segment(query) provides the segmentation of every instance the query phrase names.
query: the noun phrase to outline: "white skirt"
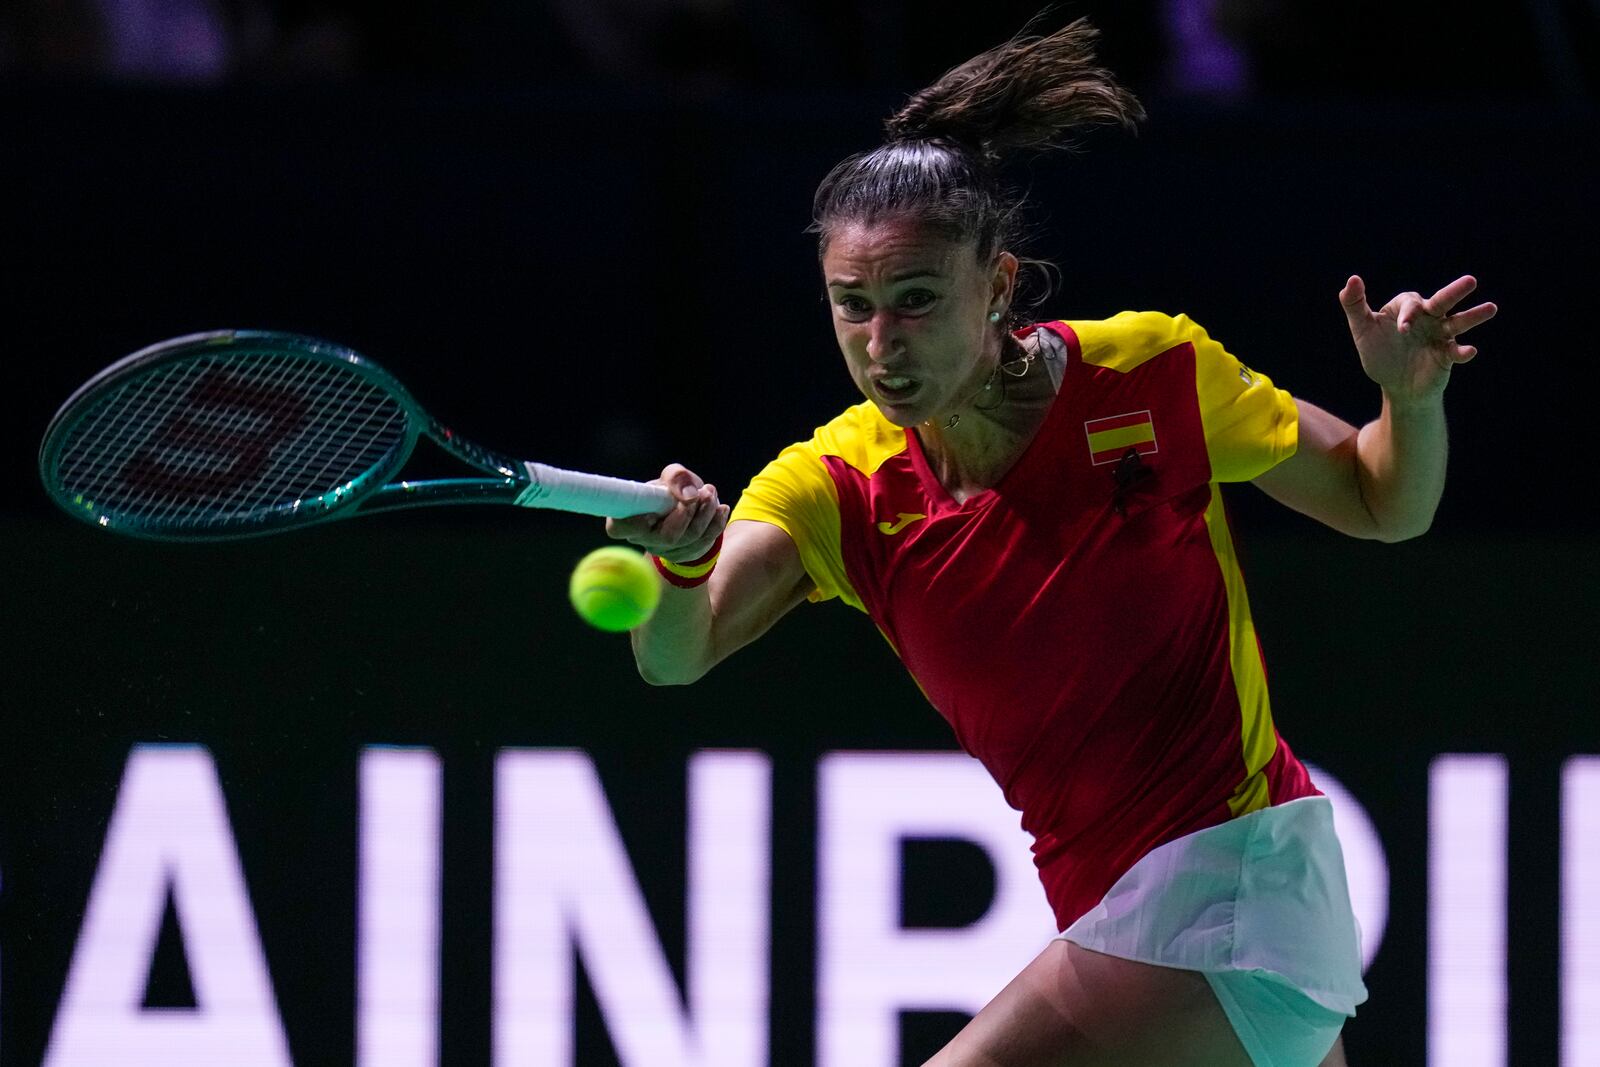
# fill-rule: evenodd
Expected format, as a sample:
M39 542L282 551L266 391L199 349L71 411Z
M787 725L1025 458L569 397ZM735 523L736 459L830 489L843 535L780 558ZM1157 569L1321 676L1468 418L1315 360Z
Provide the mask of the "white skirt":
M1341 1024L1368 995L1361 976L1360 932L1350 902L1342 852L1334 830L1331 802L1317 795L1256 811L1161 845L1142 858L1116 882L1101 902L1057 936L1098 952L1152 964L1199 971L1236 980L1248 975L1269 983L1282 994L1297 994L1311 1001L1309 1016ZM1242 999L1218 996L1257 1063L1291 1062L1268 1051L1273 1019L1234 1017L1250 1010ZM1328 1046L1339 1031L1333 1024Z

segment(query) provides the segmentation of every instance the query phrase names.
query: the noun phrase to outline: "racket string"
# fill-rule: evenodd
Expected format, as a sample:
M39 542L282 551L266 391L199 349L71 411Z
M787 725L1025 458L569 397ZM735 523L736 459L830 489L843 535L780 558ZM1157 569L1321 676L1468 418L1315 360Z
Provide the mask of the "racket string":
M273 402L271 408L236 405L213 405L211 422L199 425L186 422L183 428L194 431L174 444L193 444L202 455L206 446L219 440L235 442L253 439L254 435L242 431L241 423L251 415L253 430L270 430L286 420L289 424L281 437L292 436L296 424L304 419L308 405L284 400L295 395L292 389L303 384L312 366L302 361L297 376L287 377L279 371L289 363L283 357L275 356L251 368L249 382L252 404L259 404L264 398ZM255 507L272 504L274 498L259 491L257 482L248 477L239 477L235 468L246 459L234 450L230 464L218 469L231 482L223 482L204 473L198 474L196 488L213 485L211 495L189 501L194 515L202 517L241 514L254 510L251 502L240 498L246 491L255 490ZM167 508L151 516L157 521L185 521L179 517L176 499L169 499ZM257 464L258 470L271 460L269 448ZM207 373L219 373L227 368L217 367ZM201 401L219 398L201 396Z
M221 498L226 478L234 477L242 456L218 446L249 440L246 430L272 420L278 413L261 408L259 392L252 407L229 402L225 391L230 382L220 362L199 360L174 367L177 384L162 398L166 416L144 437L140 447L118 468L118 478L133 494L129 505L144 505L139 517L147 521L179 523L227 511ZM271 381L270 363L262 362L252 372L252 382Z
M152 423L168 416L171 405L170 395L161 395L152 403L145 397L159 381L155 375L135 380L130 386L131 395L120 403L100 404L93 413L85 440L77 441L64 454L63 463L72 471L74 462L81 461L88 469L74 471L83 478L87 488L102 491L108 488L107 479L125 463L130 453L128 437L140 437L139 443L133 448L141 447ZM119 417L128 409L145 414L137 429L130 432L125 420ZM106 440L108 435L116 439L114 444Z
M177 405L177 398L187 394L189 388L177 389L170 380L193 368L193 364L179 364L172 368L173 374L155 374L135 379L123 393L110 398L98 408L94 422L95 434L90 440L77 443L65 452L64 463L83 456L89 469L82 472L85 494L139 512L148 498L147 494L118 492L126 487L120 484L118 476L130 458L149 446L150 435L171 419Z
M259 479L248 484L240 483L231 487L226 498L220 494L205 505L207 511L224 514L244 514L264 505L269 507L283 500L298 501L302 497L284 497L282 486L263 484L273 471L280 471L294 460L294 453L286 446L262 473ZM252 383L260 385L275 395L303 395L300 391L315 366L303 360L293 361L281 356L275 356L264 366L259 379L252 367ZM298 405L301 420L312 421L315 417L313 397ZM298 427L292 426L282 437L290 446L296 438ZM291 418L293 413L281 408L273 414L280 418ZM243 498L247 491L255 501Z
M319 487L347 485L393 449L405 432L405 412L394 404L388 393L373 385L363 383L357 395L337 397L341 409L317 419L318 439L306 444L305 450L313 456L324 453L325 457L314 472L307 466L293 496L304 498L318 491ZM285 475L293 473L295 467L286 464ZM382 422L374 428L373 422L381 417ZM358 417L360 422L352 427L351 423Z
M283 357L277 361L284 372L270 378L273 387L299 390L309 410L304 427L286 437L280 454L256 485L237 485L228 500L216 499L208 505L214 512L250 513L262 507L328 504L327 497L339 495L394 447L404 433L404 413L383 390L333 365ZM361 439L349 428L350 414L364 406L370 410L387 405L390 423L399 423L398 431Z
M159 440L146 444L163 450L158 461L180 490L155 499L147 516L152 521L181 521L182 504L199 513L227 511L220 498L220 480L231 475L241 458L235 454L227 464L218 463L217 441L238 441L245 437L245 419L254 414L251 424L258 430L263 421L271 422L273 413L216 403L218 397L205 395L207 380L214 375L222 376L223 368L215 365L198 368L190 364L189 384L182 395L186 404L172 404L173 414L161 424ZM187 463L173 464L174 453L181 461L187 456ZM210 496L201 496L207 487L213 487ZM155 497L154 485L149 492Z

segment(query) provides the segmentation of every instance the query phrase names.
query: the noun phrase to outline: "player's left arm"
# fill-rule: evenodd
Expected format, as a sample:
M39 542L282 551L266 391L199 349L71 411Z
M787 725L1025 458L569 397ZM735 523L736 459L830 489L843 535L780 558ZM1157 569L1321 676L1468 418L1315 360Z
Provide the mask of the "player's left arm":
M1298 398L1299 444L1293 456L1252 480L1275 500L1352 536L1398 542L1427 531L1443 491L1446 463L1446 433L1442 398L1453 367L1477 356L1476 347L1459 343L1462 334L1496 315L1496 304L1483 303L1459 312L1453 309L1476 289L1476 279L1465 275L1426 298L1415 292L1401 293L1376 312L1369 307L1363 280L1353 275L1339 294L1364 371L1383 391L1380 416L1359 428Z

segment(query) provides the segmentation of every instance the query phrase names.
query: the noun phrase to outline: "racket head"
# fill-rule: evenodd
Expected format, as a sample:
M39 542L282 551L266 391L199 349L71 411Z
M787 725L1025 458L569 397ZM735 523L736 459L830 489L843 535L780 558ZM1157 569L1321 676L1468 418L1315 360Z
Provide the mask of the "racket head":
M386 483L404 463L428 419L399 381L349 348L314 338L270 331L220 330L166 340L134 353L105 368L74 392L51 419L39 452L40 475L46 491L68 514L97 527L136 537L177 541L215 541L260 535L342 516Z

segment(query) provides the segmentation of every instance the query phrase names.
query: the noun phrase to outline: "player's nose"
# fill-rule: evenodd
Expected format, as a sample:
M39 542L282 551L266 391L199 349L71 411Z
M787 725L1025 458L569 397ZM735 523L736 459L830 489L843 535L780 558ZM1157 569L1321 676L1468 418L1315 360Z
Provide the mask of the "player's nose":
M894 316L886 311L880 310L874 314L867 324L867 355L875 362L882 362L895 356L903 351L904 345L898 329L898 324Z

